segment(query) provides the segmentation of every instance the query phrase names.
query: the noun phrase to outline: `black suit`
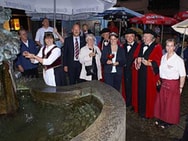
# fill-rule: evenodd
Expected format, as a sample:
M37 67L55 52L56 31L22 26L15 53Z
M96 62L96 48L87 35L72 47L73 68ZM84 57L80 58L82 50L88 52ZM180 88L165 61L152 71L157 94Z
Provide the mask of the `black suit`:
M129 51L127 50L127 46L130 46L127 44L126 43L124 47L125 51L126 61L126 65L124 69L124 73L125 87L126 100L126 104L127 108L129 106L131 106L132 100L132 72L131 67L134 60L133 56L136 49L138 45L135 41L134 43Z
M67 66L68 68L68 73L69 81L70 85L75 84L81 82L81 79L80 81L79 77L81 70L81 63L80 65L79 61L74 61L74 41L73 41L74 39L72 35L69 37L65 38L64 44L63 59L63 66ZM86 43L84 38L80 36L79 35L80 41L79 47L82 48Z

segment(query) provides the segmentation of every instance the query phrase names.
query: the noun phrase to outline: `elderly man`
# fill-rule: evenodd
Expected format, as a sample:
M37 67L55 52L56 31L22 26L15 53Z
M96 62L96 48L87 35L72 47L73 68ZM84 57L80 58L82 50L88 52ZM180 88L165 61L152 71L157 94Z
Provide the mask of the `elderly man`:
M16 63L17 69L18 67L19 72L21 72L24 77L32 78L34 77L38 77L38 64L35 64L31 63L31 61L23 56L23 52L28 51L31 53L36 54L38 53L38 50L33 40L29 39L28 40L28 35L26 30L24 29L20 29L18 32L18 34L20 38L20 53L17 58Z
M108 46L110 42L109 38L110 34L110 30L108 28L104 28L99 32L101 36L101 41L99 42L98 46L102 51L104 47Z
M123 87L125 87L125 96L124 94L122 95L126 97L126 105L127 107L131 107L132 109L132 70L131 68L134 61L134 55L137 48L140 48L140 44L139 44L136 42L135 41L136 32L134 30L130 29L128 29L125 33L125 38L126 42L124 46L126 59L126 64L124 68L124 83L125 83Z
M143 40L144 43L141 46L138 56L135 60L135 67L137 71L137 80L134 81L135 85L134 88L135 90L133 94L135 98L133 101L134 105L133 106L136 112L138 112L141 117L146 118L153 118L154 114L154 105L157 92L156 86L157 82L159 79L159 68L160 62L162 55L162 47L161 45L156 43L155 41L157 34L153 31L149 29L148 29L144 31Z
M80 35L80 25L76 23L76 24L73 25L72 30L72 35L66 38L65 39L64 43L63 60L64 70L67 74L68 72L69 81L70 85L82 82L83 81L79 78L81 70L81 64L78 59L79 53L81 48L86 45L85 39L81 36Z

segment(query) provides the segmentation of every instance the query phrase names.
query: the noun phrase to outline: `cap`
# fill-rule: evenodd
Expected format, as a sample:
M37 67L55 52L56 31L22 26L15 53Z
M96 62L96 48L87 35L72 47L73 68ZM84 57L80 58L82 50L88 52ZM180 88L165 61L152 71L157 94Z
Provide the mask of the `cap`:
M134 30L129 28L129 29L126 30L125 35L128 34L135 34L136 35L137 34Z
M107 28L104 28L98 33L102 34L108 32L109 32L111 31Z
M110 38L112 36L116 36L114 37L118 38L118 34L114 32L111 32L110 34Z
M150 29L146 29L143 33L143 34L148 33L146 34L151 34L156 38L157 37L157 33Z

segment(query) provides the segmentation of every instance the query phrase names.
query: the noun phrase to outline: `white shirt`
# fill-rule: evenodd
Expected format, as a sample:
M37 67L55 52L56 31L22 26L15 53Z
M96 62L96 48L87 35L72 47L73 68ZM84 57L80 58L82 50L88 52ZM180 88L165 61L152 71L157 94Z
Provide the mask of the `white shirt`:
M51 27L46 28L42 27L38 29L36 33L35 41L39 41L42 45L43 47L44 43L44 33L47 32L53 32L53 28Z
M153 42L152 42L150 43L149 44L144 46L143 49L143 55L145 52Z
M174 55L172 55L167 61L167 52L166 54L162 56L160 67L159 66L160 77L164 79L173 80L179 79L179 77L187 76L186 75L186 74L184 62L175 52Z
M26 42L22 41L27 47L29 47L28 43L28 39Z
M117 52L112 52L113 55L114 53L114 57L112 59L112 63L115 63L116 62ZM110 72L115 73L117 72L116 67L117 66L112 66L112 71Z
M148 48L148 46L144 46L143 49L143 55L145 52Z
M129 52L134 43L133 41L132 43L128 44L127 47L127 52Z

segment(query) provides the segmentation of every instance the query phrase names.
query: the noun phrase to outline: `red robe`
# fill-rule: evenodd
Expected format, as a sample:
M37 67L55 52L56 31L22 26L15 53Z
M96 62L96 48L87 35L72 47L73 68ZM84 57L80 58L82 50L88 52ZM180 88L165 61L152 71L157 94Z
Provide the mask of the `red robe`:
M132 67L132 105L134 109L135 112L138 112L138 99L137 101L138 97L138 86L137 85L138 81L137 83L138 79L138 72L135 67L135 65L133 62ZM137 58L141 47L140 45L135 51L134 56L134 58Z
M156 98L157 92L156 88L156 84L159 79L159 71L158 73L161 58L162 56L162 46L158 44L152 43L148 49L142 57L143 57L147 60L150 60L152 64L152 66L145 66L142 64L140 69L138 70L137 71L134 67L133 70L133 74L132 72L133 78L132 84L133 89L132 98L132 102L135 112L139 112L140 115L147 118L153 118L154 114L154 105ZM139 51L139 55L142 54L144 44L140 49Z

